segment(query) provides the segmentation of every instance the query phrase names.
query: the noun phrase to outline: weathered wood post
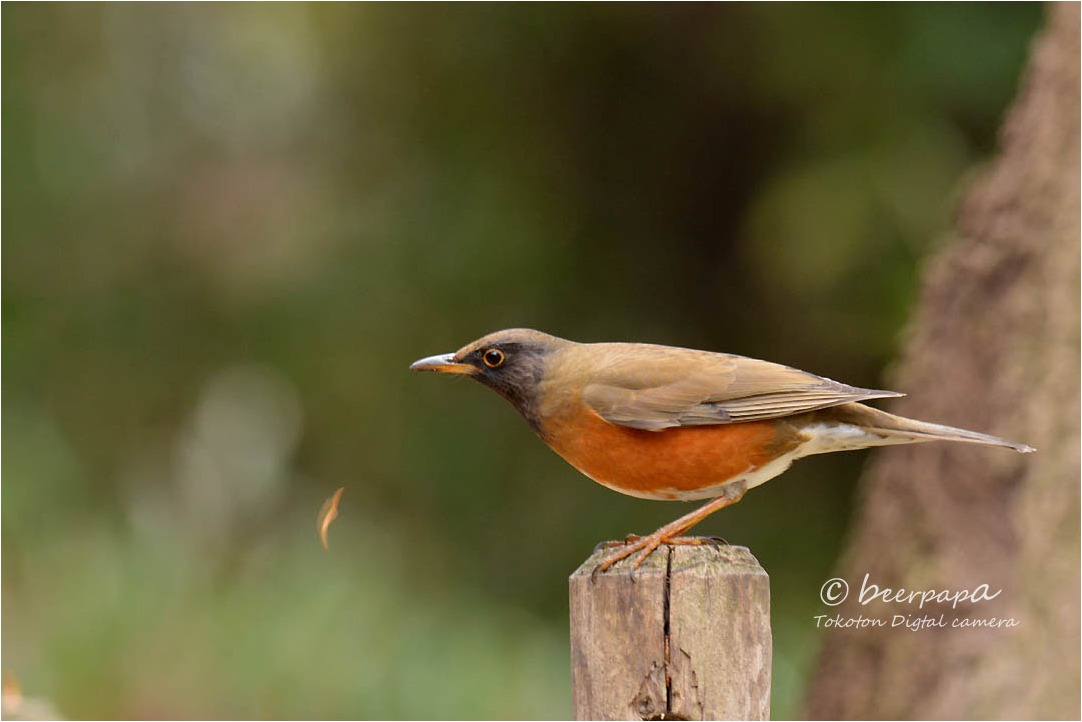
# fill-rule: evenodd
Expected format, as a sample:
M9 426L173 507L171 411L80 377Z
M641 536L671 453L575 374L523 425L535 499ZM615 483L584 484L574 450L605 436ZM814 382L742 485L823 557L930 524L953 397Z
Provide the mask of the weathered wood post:
M769 611L769 577L746 547L710 544L701 546L663 546L650 556L632 578L629 559L621 562L606 573L592 577L593 569L611 550L599 549L570 577L570 601L573 711L575 719L628 720L673 719L696 720L705 719L768 720L772 651Z

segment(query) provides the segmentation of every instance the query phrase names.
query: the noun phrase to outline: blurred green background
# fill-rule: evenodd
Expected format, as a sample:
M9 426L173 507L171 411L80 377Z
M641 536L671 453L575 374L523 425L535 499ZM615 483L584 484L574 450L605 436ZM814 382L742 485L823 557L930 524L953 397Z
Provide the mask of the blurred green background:
M690 507L625 498L586 480L537 441L511 408L480 386L407 373L408 362L507 326L531 326L577 340L637 340L721 350L779 361L858 385L880 387L914 296L922 259L948 232L952 205L968 177L994 149L996 126L1015 90L1040 6L1001 3L924 5L11 5L3 11L3 662L30 695L46 696L70 717L569 717L566 579L599 540L652 530ZM700 528L751 548L772 575L775 637L774 717L795 716L821 634L810 620L843 541L863 453L808 460ZM326 553L316 539L316 512L338 485L347 487Z

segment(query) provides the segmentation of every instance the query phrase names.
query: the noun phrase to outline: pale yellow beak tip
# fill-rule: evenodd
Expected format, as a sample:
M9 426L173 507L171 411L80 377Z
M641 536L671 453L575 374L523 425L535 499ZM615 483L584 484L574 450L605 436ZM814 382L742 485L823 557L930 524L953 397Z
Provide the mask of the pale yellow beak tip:
M442 354L426 357L413 362L410 366L410 370L415 371L426 371L449 374L459 374L470 375L474 373L476 369L472 365L455 362L453 353Z

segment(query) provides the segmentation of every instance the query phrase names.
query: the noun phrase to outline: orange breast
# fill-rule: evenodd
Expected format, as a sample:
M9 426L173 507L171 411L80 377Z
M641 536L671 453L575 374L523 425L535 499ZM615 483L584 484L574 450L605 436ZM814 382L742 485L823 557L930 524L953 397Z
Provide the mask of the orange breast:
M773 422L767 421L722 425L680 427L657 431L636 429L610 424L586 407L542 429L547 442L561 456L576 468L597 482L626 494L650 499L693 499L711 495L701 493L755 469L772 460L792 447L778 439Z

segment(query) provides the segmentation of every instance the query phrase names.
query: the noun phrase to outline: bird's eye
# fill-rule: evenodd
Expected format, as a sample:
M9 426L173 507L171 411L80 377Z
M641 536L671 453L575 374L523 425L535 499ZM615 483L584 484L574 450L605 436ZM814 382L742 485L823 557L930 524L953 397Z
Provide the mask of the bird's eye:
M483 362L490 368L497 368L503 364L505 360L505 355L501 350L493 348L485 351L482 357Z

